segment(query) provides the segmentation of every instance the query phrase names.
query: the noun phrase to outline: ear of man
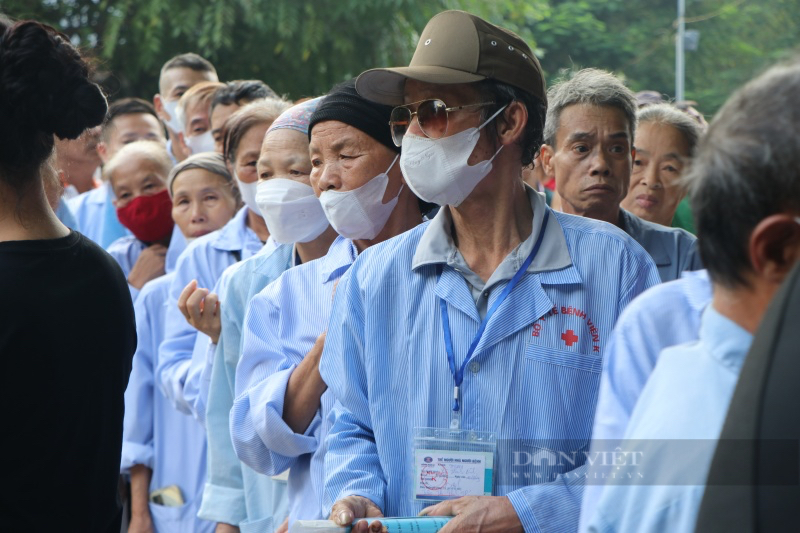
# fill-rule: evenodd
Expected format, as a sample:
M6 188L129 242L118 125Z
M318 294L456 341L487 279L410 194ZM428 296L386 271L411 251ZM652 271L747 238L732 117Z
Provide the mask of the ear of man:
M108 146L104 141L100 141L96 146L96 149L101 160L103 164L107 164L110 159L108 152Z
M163 119L165 118L164 115L165 113L164 108L164 104L162 98L160 94L155 94L153 98L153 104L156 111L159 116Z
M797 217L789 214L775 214L764 219L754 228L749 240L749 251L752 265L756 275L764 280L776 285L780 285L800 258L800 222Z
M496 125L496 130L498 139L502 145L520 144L522 142L528 120L528 115L527 108L520 102L515 100L510 103L498 118Z
M540 159L542 167L544 174L547 179L551 179L555 177L554 167L552 164L552 159L555 152L554 148L547 144L542 144L540 151Z

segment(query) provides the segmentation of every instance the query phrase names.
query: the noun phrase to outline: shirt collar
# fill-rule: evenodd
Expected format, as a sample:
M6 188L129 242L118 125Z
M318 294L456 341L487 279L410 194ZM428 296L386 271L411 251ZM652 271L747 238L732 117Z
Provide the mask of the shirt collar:
M452 219L449 207L443 206L424 231L416 250L412 263L412 270L424 265L446 263L452 262L458 250L451 236ZM557 222L555 214L551 211L541 246L534 260L527 271L531 273L561 269L572 265L562 228ZM518 269L532 250L541 228L545 210L549 209L542 194L525 185L525 189L533 210L532 233L520 246L517 256L519 264L514 266Z
M701 317L699 336L704 345L708 348L708 353L723 366L738 374L744 361L753 339L752 335L740 326L714 309L712 303L705 308Z
M225 251L234 251L244 249L247 238L248 232L256 233L247 226L247 218L249 208L245 206L222 228L221 228L211 244L214 248Z
M357 257L358 252L352 241L341 236L338 236L331 245L326 255L322 259L321 280L323 284L328 282L332 279L338 278L350 267Z

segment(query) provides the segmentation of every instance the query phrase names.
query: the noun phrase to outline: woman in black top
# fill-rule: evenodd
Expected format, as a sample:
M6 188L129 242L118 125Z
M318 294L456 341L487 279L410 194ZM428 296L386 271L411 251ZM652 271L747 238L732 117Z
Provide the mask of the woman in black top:
M89 67L66 37L33 20L15 23L0 17L0 362L0 419L4 453L0 487L0 529L7 531L119 531L121 514L116 493L120 456L124 395L136 342L132 305L124 277L111 257L89 240L59 223L46 197L60 186L51 162L55 137L72 139L103 120L107 106L100 88L89 80Z

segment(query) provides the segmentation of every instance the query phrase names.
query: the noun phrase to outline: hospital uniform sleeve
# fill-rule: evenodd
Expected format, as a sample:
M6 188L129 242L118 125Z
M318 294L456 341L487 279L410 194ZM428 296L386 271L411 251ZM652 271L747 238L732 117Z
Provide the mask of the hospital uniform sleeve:
M190 248L178 259L174 278L170 286L165 321L165 337L159 348L159 363L156 370L156 378L161 391L173 406L184 414L192 414L192 397L186 399L185 388L198 332L187 321L178 308L177 303L180 294L187 284L196 278L199 287L206 288L213 285L214 281L206 264L197 258L204 255L205 248Z
M235 381L236 395L230 418L231 438L238 457L246 464L257 471L269 475L277 475L290 468L299 455L315 452L319 444L315 435L320 422L319 413L315 416L304 434L295 434L283 420L283 407L286 388L291 373L299 362L290 360L281 352L280 327L280 306L276 298L278 291L271 286L250 301L244 321L242 356L237 368Z
M381 466L372 426L368 396L368 386L365 372L363 346L365 313L362 293L358 283L357 266L353 266L342 278L338 285L320 366L321 375L337 399L337 403L329 416L334 420L326 440L327 450L325 457L325 477L323 504L324 514L329 513L332 506L337 500L352 495L362 496L374 502L381 509L385 508L386 481Z
M132 370L124 397L125 411L123 426L123 439L121 461L121 472L128 472L132 466L140 464L153 469L154 447L154 351L158 347L154 345L153 338L158 335L160 328L157 324L151 324L146 302L140 299L134 305L138 343L132 363Z

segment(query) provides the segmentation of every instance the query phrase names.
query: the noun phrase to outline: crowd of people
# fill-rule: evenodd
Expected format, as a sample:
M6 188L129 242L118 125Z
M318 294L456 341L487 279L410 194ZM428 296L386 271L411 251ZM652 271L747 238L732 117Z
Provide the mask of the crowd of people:
M4 526L13 531L62 529L113 532L284 532L303 521L327 519L357 531L383 531L382 517L452 516L441 532L542 531L566 532L695 531L715 450L745 358L764 315L800 256L800 60L778 64L735 92L709 125L692 106L675 106L650 91L634 94L615 74L592 68L577 70L548 85L532 49L516 34L462 11L444 11L427 22L409 66L371 69L317 96L292 102L258 80L220 82L214 65L193 52L172 57L161 69L154 99L121 98L109 104L87 62L60 32L34 21L0 20L0 255L2 394L11 450L0 498Z

